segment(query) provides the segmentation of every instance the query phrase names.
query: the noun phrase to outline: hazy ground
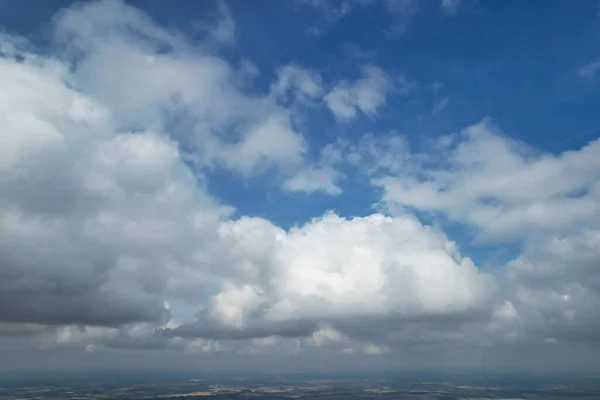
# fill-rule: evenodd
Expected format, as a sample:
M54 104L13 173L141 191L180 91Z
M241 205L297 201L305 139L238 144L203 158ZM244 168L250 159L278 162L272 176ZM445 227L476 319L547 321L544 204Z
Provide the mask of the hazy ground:
M480 374L460 373L412 373L381 376L315 376L301 375L251 377L245 376L223 378L219 377L176 375L172 376L100 375L93 376L0 378L0 399L149 399L153 398L202 399L217 398L221 400L266 398L271 400L303 398L312 400L383 399L525 399L600 399L600 376L558 376L517 374L486 376Z

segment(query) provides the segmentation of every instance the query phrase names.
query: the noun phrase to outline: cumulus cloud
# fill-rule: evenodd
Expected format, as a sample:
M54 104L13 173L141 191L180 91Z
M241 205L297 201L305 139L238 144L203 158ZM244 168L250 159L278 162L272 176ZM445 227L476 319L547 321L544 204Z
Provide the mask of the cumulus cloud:
M494 287L493 279L477 269L470 259L461 257L455 245L441 233L424 226L410 216L392 218L377 214L368 217L346 220L334 214L328 214L303 226L286 232L264 220L245 218L224 224L220 233L229 243L228 265L239 269L212 300L201 322L178 327L170 333L212 338L216 336L233 337L280 335L285 336L303 336L315 330L320 323L334 323L337 329L352 335L355 330L351 325L363 323L361 318L390 319L424 319L452 318L486 306ZM213 326L221 327L213 331Z
M178 33L162 29L140 12L116 0L75 6L66 10L54 25L54 37L69 62L77 62L73 72L68 78L72 85L103 104L109 104L114 117L122 128L152 127L157 130L169 130L184 147L193 153L190 158L200 166L220 167L248 175L266 166L273 165L293 168L300 162L306 149L305 138L295 129L290 111L280 106L275 97L268 94L254 96L246 94L240 82L245 76L244 69L237 69L222 58L217 57L211 49L193 45ZM307 89L306 83L293 88L304 94ZM173 120L178 120L178 127L171 126Z
M458 134L439 138L430 152L416 153L405 147L387 154L401 166L395 171L384 166L367 170L374 184L384 189L382 204L392 213L403 213L410 209L443 216L476 229L477 239L493 243L512 241L523 245L523 252L496 274L504 302L497 305L486 330L486 341L507 341L511 343L547 343L589 341L598 335L597 313L599 286L594 266L598 263L596 247L599 226L598 189L600 184L599 141L595 140L578 149L556 154L544 153L508 137L485 119Z
M53 33L62 52L59 57L47 57L26 51L21 41L6 36L2 39L4 51L0 64L2 72L2 147L0 220L2 257L0 318L4 321L60 325L77 324L112 326L135 322L165 323L170 317L163 300L168 292L184 296L187 292L176 291L183 275L202 285L204 271L198 271L195 252L202 253L202 244L217 236L218 225L231 209L218 204L205 192L202 172L189 170L181 150L183 138L168 137L167 110L192 109L200 114L207 112L223 122L238 115L220 115L206 98L206 85L215 83L209 76L234 73L217 57L192 52L181 38L160 28L139 11L114 0L73 6L56 19ZM304 139L291 128L286 112L264 98L255 99L241 94L229 80L223 83L234 97L266 108L265 115L251 117L253 121L236 142L227 145L212 132L208 135L223 153L216 157L236 157L232 167L246 172L262 162L294 162ZM158 53L158 45L172 46L172 52ZM173 71L178 78L163 79ZM194 128L187 138L194 143ZM199 162L209 162L198 155Z
M585 224L595 224L599 223L598 194L600 171L598 157L600 142L595 140L578 150L569 151L556 155L543 153L509 138L488 122L488 120L465 129L461 134L440 139L436 153L412 159L419 164L419 174L387 175L374 178L373 183L385 189L383 200L389 207L402 206L430 212L440 212L457 221L468 223L478 228L483 239L518 239L532 233L563 232L578 228Z
M277 96L289 97L291 95L297 96L300 100L307 101L321 95L323 89L320 75L317 72L305 69L295 65L288 65L278 71L278 80L273 84L272 92Z
M342 193L341 188L336 184L336 180L340 177L340 173L332 168L311 168L309 169L301 170L295 175L284 182L283 188L289 191L296 192L302 192L309 193L317 191L322 191L331 195L338 195Z
M358 110L370 117L376 116L378 110L386 104L387 96L392 87L392 80L382 69L372 66L366 66L363 70L363 77L354 83L342 82L331 89L326 95L324 99L328 107L338 121L347 122L357 117Z

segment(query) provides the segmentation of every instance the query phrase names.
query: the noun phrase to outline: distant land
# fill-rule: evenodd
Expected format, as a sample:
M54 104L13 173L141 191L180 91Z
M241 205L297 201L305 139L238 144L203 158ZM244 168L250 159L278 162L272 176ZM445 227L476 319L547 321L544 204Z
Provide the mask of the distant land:
M319 375L300 374L276 376L270 375L255 376L251 375L224 377L183 375L179 374L163 375L107 374L72 376L24 377L18 378L0 377L0 399L27 400L75 399L80 400L105 399L213 399L226 400L263 399L276 400L295 399L318 400L417 399L421 400L496 399L512 400L521 399L600 399L600 376L592 375L587 376L530 374L503 374L485 375L463 372L448 373L428 372L376 375L373 374Z

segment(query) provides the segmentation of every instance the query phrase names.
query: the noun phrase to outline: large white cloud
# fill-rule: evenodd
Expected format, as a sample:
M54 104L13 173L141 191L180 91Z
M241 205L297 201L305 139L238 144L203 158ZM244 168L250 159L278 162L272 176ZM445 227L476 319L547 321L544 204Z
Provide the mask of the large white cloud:
M600 140L593 141L579 150L567 151L557 155L547 154L506 137L488 122L488 120L467 128L459 135L445 137L440 140L435 152L427 154L396 153L397 161L406 167L396 176L384 173L373 180L374 184L382 187L385 192L382 200L390 207L401 206L431 212L440 212L457 221L471 224L480 229L482 239L521 239L530 234L551 232L563 234L584 225L595 225L599 222L600 170Z
M506 136L487 120L467 128L463 132L440 139L429 153L412 153L407 146L388 154L396 163L388 162L368 170L374 184L383 188L382 204L393 213L406 209L415 209L421 212L445 215L449 219L475 228L479 239L492 243L512 241L523 245L523 252L496 273L505 302L497 307L488 327L488 339L521 343L545 343L589 341L598 336L597 312L599 299L597 242L600 219L600 141L595 140L578 149L555 154L544 153Z
M188 256L189 248L182 253L191 231L212 230L226 210L212 201L182 161L176 144L162 134L149 131L134 133L117 131L109 110L94 100L65 86L66 67L59 62L26 54L26 61L3 59L0 65L4 90L0 96L2 103L3 149L10 149L0 176L0 220L2 256L2 319L22 322L114 324L139 320L161 320L165 315L160 292L166 283L160 273L163 263Z
M253 310L260 310L266 320L277 321L291 319L324 319L366 315L431 316L459 313L479 307L486 299L492 284L486 276L480 273L470 260L459 255L453 242L448 241L442 234L422 225L410 216L392 218L377 214L368 217L345 220L334 214L328 214L288 233L262 220L244 219L228 223L223 227L225 236L236 238L235 248L242 245L244 258L248 258L248 250L257 251L258 258L253 265L245 265L243 260L233 260L232 264L245 266L244 271L257 278L235 282L235 286L219 294L215 299L213 311L226 325L243 326L245 317ZM236 310L240 314L230 314L230 309ZM238 304L249 308L246 313Z

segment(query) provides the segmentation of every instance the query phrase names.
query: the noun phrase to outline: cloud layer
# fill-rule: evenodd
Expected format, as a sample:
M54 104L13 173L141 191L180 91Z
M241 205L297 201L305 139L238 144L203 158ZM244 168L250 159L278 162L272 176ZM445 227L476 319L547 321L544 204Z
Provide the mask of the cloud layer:
M185 353L271 354L330 353L341 357L357 354L376 356L423 348L544 345L595 342L600 335L600 250L600 142L557 154L547 154L508 137L486 119L416 151L400 133L337 138L329 144L315 144L306 133L305 115L316 108L344 126L361 117L376 118L394 92L394 81L380 66L364 65L360 79L328 82L318 72L295 64L281 67L262 91L252 86L260 72L250 61L233 62L220 55L221 47L235 46L236 26L230 11L221 5L216 20L203 25L205 36L195 43L178 31L163 28L139 10L114 0L77 4L58 14L51 25L51 52L39 50L20 37L4 35L0 40L0 349L61 347L91 352L140 349ZM326 209L304 224L287 229L263 217L238 215L234 205L216 199L208 189L217 172L244 180L267 179L277 191L341 196L350 174L381 194L371 215L348 217ZM494 244L517 243L523 251L492 269L476 264L443 229L450 221L473 231L477 241ZM454 14L460 2L442 1L443 9ZM444 223L431 224L432 215Z

